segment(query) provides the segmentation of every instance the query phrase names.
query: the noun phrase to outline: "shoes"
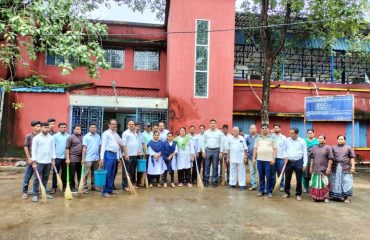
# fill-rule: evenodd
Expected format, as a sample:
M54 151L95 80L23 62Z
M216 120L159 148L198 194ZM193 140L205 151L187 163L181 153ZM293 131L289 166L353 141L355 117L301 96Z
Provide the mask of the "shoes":
M37 196L33 196L32 198L32 202L38 202L38 197Z
M50 191L50 194L55 194L56 192L56 188L52 188Z
M290 197L290 195L286 193L282 196L282 198L286 198L285 199Z
M217 182L213 182L212 185L212 187L216 188L217 186Z
M171 183L171 187L174 188L176 187L174 183Z
M78 193L76 189L72 188L71 191L71 192L75 194L76 193Z
M280 189L280 192L284 192L284 188L282 186Z
M189 187L192 187L192 184L191 183L187 183L188 188Z
M267 196L268 198L272 198L272 194L270 192Z
M208 187L209 185L208 181L207 183L206 181L204 184L205 187Z
M241 186L240 189L240 191L246 191L246 187L245 186Z
M325 199L324 202L326 203L330 203L330 200L329 199Z
M232 185L228 185L228 189L231 189L236 187Z
M157 188L162 188L162 185L158 183L157 186Z
M119 192L114 190L112 193L109 194L113 195L119 194Z
M23 193L21 198L24 199L28 199L28 197L27 193Z
M251 191L255 191L256 189L256 187L251 187L247 190Z
M96 187L92 187L91 191L92 189L92 191L101 192L102 190L100 188Z
M178 187L182 187L183 185L183 183L179 183L178 186Z
M296 197L297 201L301 201L302 199L302 197L300 196L298 196Z
M163 187L166 188L167 188L167 183L164 183Z
M48 194L46 195L47 199L51 199L55 198L51 195Z
M107 193L101 195L105 198L111 198L111 195Z
M124 187L124 191L129 192L130 192L130 190L127 186L125 189Z
M256 195L259 197L265 196L264 195L264 193L260 192Z

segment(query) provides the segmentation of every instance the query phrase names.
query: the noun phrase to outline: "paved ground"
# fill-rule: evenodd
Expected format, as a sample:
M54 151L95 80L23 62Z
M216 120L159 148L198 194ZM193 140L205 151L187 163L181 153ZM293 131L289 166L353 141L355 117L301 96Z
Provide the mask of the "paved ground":
M120 194L111 199L102 199L98 192L84 198L65 201L61 193L57 194L56 198L45 204L41 203L33 204L30 199L20 200L21 173L0 172L0 239L22 240L31 239L70 239L74 240L91 239L217 239L370 239L370 174L358 174L355 178L355 196L350 204L335 202L328 204L311 202L306 195L301 203L291 198L286 200L281 198L281 193L276 193L273 199L255 197L255 192L240 192L236 190L229 190L225 187L209 188L204 191L200 191L196 188L156 189L140 189L137 196L126 194Z

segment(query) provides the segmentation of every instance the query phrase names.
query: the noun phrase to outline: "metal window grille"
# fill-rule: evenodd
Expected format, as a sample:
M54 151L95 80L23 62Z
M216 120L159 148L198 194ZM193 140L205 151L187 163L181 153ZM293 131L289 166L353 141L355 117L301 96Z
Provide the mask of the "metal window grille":
M104 111L103 107L89 107L73 106L72 105L71 110L70 126L71 130L74 125L81 125L82 134L85 135L89 130L89 125L93 123L96 124L98 133L101 134L103 129L103 119Z
M167 109L145 109L139 108L137 109L136 110L136 121L141 123L143 124L147 122L151 123L152 124L157 123L160 121L164 121L167 127L168 125L168 116Z

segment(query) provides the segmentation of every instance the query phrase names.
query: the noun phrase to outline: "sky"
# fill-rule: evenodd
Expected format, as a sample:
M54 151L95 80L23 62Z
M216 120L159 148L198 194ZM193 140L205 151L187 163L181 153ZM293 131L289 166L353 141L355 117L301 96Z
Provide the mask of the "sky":
M163 24L163 22L157 19L156 18L155 13L153 13L149 10L144 11L142 15L140 12L134 12L126 6L120 6L112 1L110 9L104 6L102 6L96 10L91 12L89 18L93 19L102 20L111 20L120 21L133 22L148 23ZM242 2L242 0L237 0L236 3L237 6L240 6L240 2Z

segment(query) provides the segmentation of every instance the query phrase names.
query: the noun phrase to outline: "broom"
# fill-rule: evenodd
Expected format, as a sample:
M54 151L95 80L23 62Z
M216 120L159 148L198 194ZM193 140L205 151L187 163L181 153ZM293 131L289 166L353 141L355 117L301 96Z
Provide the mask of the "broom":
M69 169L69 164L67 164L67 181L66 188L64 194L65 199L68 200L72 200L73 198L73 196L70 188L70 184Z
M275 186L273 190L274 191L278 189L280 185L280 183L284 174L287 163L287 161L284 165L280 175L277 181L276 182Z
M63 192L63 183L61 179L55 166L54 165L54 169L57 179L57 185L60 191Z
M125 173L129 187L129 189L130 193L137 194L136 190L132 183L128 173L127 170L125 163L123 158L121 156L121 160L122 162L124 167Z
M222 172L221 170L222 180L221 185L224 186L225 184L225 171L226 165L224 163L224 157L222 154Z
M195 160L197 175L197 184L199 189L203 190L205 188L203 182L203 181L199 172L197 161L197 159L195 155Z
M35 170L37 177L39 181L39 184L41 192L41 199L44 200L42 201L46 203L47 201L46 189L45 188L43 185L42 180L41 182L41 178L38 172L37 168L35 168Z
M85 164L83 164L82 167L81 173L79 186L78 188L78 192L81 196L83 193L84 182L84 178L83 175L84 177L85 168Z

